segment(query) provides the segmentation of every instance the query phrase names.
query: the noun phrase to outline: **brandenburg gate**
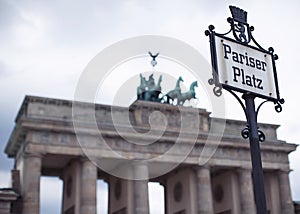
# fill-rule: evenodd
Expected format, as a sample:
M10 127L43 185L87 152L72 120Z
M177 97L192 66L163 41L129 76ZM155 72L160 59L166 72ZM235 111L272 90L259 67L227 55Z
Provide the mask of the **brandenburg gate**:
M15 120L16 124L5 150L6 154L15 161L14 167L11 172L13 189L19 196L17 200L11 206L12 213L38 214L40 210L40 176L57 176L63 181L62 214L96 214L96 185L98 179L103 179L109 185L109 214L139 213L149 213L148 190L148 182L158 182L164 187L165 199L165 213L171 214L222 213L234 214L245 213L252 214L256 212L254 198L249 143L241 137L240 132L245 125L245 121L227 120L210 117L210 113L203 109L173 105L163 103L138 100L131 104L128 108L97 104L93 106L95 112L94 116L99 130L95 130L87 121L89 116L84 114L89 103L77 103L79 111L83 113L77 117L77 130L74 129L74 119L72 113L72 101L40 97L26 96ZM277 139L276 130L279 126L271 124L259 124L260 129L264 131L267 140L261 144L267 207L270 214L294 213L288 176L290 171L288 154L296 149L296 145ZM152 132L161 132L161 124L166 124L166 129L161 137L151 144L142 144L149 139L139 138L139 134L147 132L150 128L149 121L158 125L150 127ZM225 129L221 134L217 127L211 130L211 123L213 119L216 125L225 123ZM212 155L212 148L206 146L210 132L209 145L218 145L216 150ZM190 121L182 125L182 114ZM192 118L199 117L200 124L196 124ZM199 154L207 160L199 163ZM172 168L169 167L178 160L183 160ZM141 144L135 143L131 143L126 139L133 139ZM165 167L169 169L164 173L158 172ZM163 113L164 117L157 116L156 111ZM191 130L197 129L196 137ZM96 133L101 130L101 139ZM134 161L143 159L150 161ZM191 139L196 139L194 145ZM182 156L188 150L188 155ZM133 161L127 163L124 159ZM173 149L175 142L177 146Z

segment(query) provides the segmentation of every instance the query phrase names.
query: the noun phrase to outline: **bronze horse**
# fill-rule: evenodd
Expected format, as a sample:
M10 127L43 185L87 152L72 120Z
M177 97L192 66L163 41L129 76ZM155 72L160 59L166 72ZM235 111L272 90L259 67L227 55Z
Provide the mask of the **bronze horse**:
M178 99L178 105L183 105L186 100L189 100L193 98L197 98L195 96L196 92L195 94L195 87L198 87L197 81L195 81L190 85L190 89L189 91L184 93L180 93L180 94L177 99Z
M178 98L181 93L180 82L183 82L183 80L181 76L180 76L177 81L174 89L170 91L165 95L167 100L167 103L171 104L170 101L171 99L172 101L173 102L175 98Z

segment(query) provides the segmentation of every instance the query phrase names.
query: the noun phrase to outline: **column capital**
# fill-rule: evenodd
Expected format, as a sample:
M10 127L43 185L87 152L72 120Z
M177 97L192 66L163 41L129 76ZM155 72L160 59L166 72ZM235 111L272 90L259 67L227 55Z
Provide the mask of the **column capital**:
M80 156L80 160L79 158L80 162L88 162L86 161L93 163L95 166L96 164L95 165L96 161L96 158L94 157L90 157L82 156L81 158Z
M198 170L205 169L209 170L213 167L212 166L208 164L203 164L205 165L199 165L191 167L197 172Z
M236 168L236 172L239 174L244 173L252 173L252 168L250 167L238 167L240 168Z
M131 164L133 165L131 166L148 166L148 161L146 160L133 160Z
M166 187L167 183L168 182L164 179L162 180L160 180L158 181L161 186Z
M90 161L90 159L88 157L84 156L79 158L80 162L83 162Z
M149 178L149 176L148 165L146 161L135 161L132 163L133 169L133 180L148 180Z
M294 170L288 168L286 169L279 169L277 170L277 174L288 174Z
M45 154L41 152L24 152L23 155L24 158L28 158L32 157L39 158L43 158Z

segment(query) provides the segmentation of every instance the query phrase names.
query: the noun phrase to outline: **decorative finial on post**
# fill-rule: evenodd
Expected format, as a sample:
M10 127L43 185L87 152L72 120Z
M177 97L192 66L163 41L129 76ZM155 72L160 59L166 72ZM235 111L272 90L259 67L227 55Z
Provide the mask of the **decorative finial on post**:
M154 55L149 51L148 52L149 54L152 58L151 64L153 67L157 65L156 57L159 55L159 52Z
M239 8L235 6L229 6L232 16L234 20L245 24L247 23L247 12L242 9Z
M229 6L232 16L232 18L228 18L228 22L231 24L231 28L233 32L235 39L242 43L247 44L251 41L251 30L249 25L247 22L247 12L242 9L235 6Z

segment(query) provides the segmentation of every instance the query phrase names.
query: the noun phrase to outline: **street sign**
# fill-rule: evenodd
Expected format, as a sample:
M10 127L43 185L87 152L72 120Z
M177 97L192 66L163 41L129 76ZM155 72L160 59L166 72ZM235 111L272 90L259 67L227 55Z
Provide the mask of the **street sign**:
M267 212L262 164L260 150L260 143L266 139L264 134L257 125L257 116L261 106L268 101L274 101L276 112L281 112L284 99L281 99L279 94L277 76L276 72L275 61L278 57L274 52L273 48L266 49L262 48L254 38L252 34L255 28L247 23L247 12L235 6L229 6L232 16L227 19L231 27L230 31L224 34L216 33L213 25L209 26L208 30L205 31L205 35L210 37L211 58L213 70L213 78L208 80L208 83L212 85L215 84L213 91L216 96L222 96L222 88L231 93L238 101L242 107L245 113L247 121L247 126L241 133L243 138L249 138L252 167L252 172L254 188L255 201L257 214L266 214ZM254 99L257 97L265 99L256 109ZM241 97L245 102L245 105L235 91L243 93ZM233 38L225 37L231 33L233 34ZM249 45L251 41L255 46Z
M227 88L244 93L245 92L253 92L256 96L273 100L278 100L277 80L274 60L273 56L270 52L264 51L252 46L239 43L229 38L219 35L213 34L212 38L213 40L214 46L212 51L215 58L214 68L217 74L215 82L221 84L223 88Z

